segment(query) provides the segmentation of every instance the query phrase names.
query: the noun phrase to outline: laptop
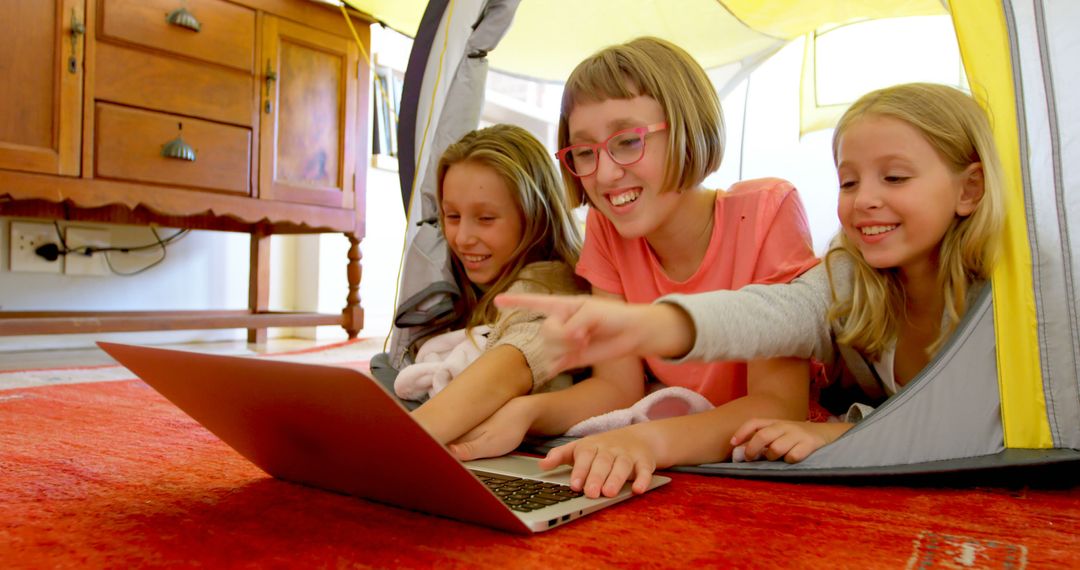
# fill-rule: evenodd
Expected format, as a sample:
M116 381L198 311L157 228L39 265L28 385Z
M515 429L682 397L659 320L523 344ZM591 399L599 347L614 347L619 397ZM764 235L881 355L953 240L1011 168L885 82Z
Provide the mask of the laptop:
M375 380L356 369L99 342L98 346L248 460L275 478L417 511L523 534L547 530L634 496L627 484L616 497L591 499L569 489L569 466L544 471L536 458L519 454L462 463L415 422L400 402ZM653 474L650 490L669 482L669 478Z

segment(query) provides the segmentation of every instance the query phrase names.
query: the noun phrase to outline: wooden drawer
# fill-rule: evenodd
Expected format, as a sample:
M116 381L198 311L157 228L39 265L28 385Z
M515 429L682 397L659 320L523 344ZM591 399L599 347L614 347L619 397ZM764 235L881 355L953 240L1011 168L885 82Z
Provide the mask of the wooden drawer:
M101 0L101 36L130 42L181 55L252 72L253 68L255 40L255 11L219 0ZM183 6L200 24L199 32L167 22L167 15Z
M250 129L101 103L96 104L95 154L95 176L100 177L227 191L250 196L251 133ZM191 161L162 157L161 152L164 145L178 136L182 124L182 139L196 150L196 160Z
M183 115L187 115L252 127L257 104L254 94L253 76L227 69L125 48L102 42L97 45L95 90L96 99Z

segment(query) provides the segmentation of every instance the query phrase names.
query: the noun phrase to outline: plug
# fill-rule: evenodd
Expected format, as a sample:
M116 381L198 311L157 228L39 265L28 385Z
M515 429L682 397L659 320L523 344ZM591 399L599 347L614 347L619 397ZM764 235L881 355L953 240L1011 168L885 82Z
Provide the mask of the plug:
M56 261L62 253L58 245L54 243L48 243L37 247L35 250L36 255L50 262Z

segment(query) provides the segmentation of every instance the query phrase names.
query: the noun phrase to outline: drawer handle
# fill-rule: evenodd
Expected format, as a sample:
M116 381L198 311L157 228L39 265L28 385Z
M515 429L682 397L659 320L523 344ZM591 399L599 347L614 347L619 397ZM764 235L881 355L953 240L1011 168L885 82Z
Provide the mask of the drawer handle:
M172 25L189 29L198 32L201 30L201 25L194 15L189 12L186 8L181 7L169 13L166 17L167 22Z
M182 139L182 134L178 133L177 137L163 145L160 153L163 157L195 162L196 158L196 151ZM182 124L178 124L179 130L182 130Z

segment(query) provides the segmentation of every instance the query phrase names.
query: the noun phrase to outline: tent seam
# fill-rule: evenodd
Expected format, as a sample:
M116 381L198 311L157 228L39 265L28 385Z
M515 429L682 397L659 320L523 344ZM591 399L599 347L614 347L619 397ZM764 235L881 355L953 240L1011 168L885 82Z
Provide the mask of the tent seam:
M785 38L766 32L757 29L751 26L744 20L737 15L734 11L729 8L724 0L716 0L716 3L732 17L747 29L753 32L785 43L791 40L786 38Z
M1045 402L1044 411L1050 431L1051 440L1055 446L1060 439L1060 431L1054 411L1052 391L1048 387L1052 385L1053 372L1050 368L1049 348L1046 341L1047 333L1045 322L1046 306L1043 292L1042 257L1043 245L1039 237L1035 215L1035 208L1025 206L1025 214L1030 254L1032 258L1031 266L1033 291L1036 313L1035 325L1036 329L1036 337L1040 355L1039 364L1042 374L1042 391ZM1027 107L1025 87L1020 67L1021 63L1016 17L1011 1L1004 1L1003 8L1009 40L1010 51L1017 56L1013 58L1012 71L1016 103L1017 139L1020 156L1024 158L1021 162L1020 174L1025 205L1032 205L1036 203L1032 189L1031 172L1031 165L1028 159L1030 148L1028 124L1024 111ZM1040 58L1043 46L1042 39L1038 31L1039 26L1036 21L1036 36L1039 36ZM1038 2L1034 2L1036 11L1035 19L1039 19L1037 7ZM1007 428L1007 422L1003 422L1003 428Z
M1062 174L1060 138L1061 131L1058 124L1056 98L1053 74L1049 59L1051 52L1047 44L1045 11L1043 2L1035 2L1036 31L1039 42L1040 59L1046 102L1050 135L1052 170L1053 174L1058 223L1062 236L1062 262L1064 266L1063 278L1065 282L1066 300L1073 300L1073 303L1066 302L1069 326L1073 342L1068 343L1072 348L1073 377L1080 379L1080 349L1075 341L1080 335L1077 328L1076 289L1073 277L1071 242L1066 214L1067 207L1064 201L1064 180ZM1059 445L1064 438L1062 427L1058 424L1056 406L1053 410L1055 445ZM1046 397L1049 404L1053 402L1053 392L1048 388ZM1053 386L1055 382L1049 382L1047 386Z

